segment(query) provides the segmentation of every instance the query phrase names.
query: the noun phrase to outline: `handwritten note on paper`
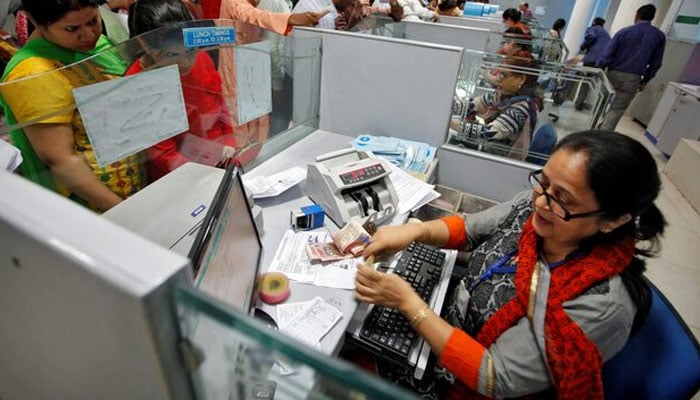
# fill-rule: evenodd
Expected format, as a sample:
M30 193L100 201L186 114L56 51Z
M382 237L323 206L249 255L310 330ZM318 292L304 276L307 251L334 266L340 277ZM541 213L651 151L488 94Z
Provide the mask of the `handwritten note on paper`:
M271 88L271 64L269 42L264 41L235 47L236 82L237 86L238 114L237 125L241 125L272 112Z
M331 329L342 317L342 312L319 297L315 297L312 304L294 319L290 321L282 331L310 346L315 346Z
M99 165L104 166L149 147L165 139L172 137L189 129L177 64L130 76L73 89L73 94Z

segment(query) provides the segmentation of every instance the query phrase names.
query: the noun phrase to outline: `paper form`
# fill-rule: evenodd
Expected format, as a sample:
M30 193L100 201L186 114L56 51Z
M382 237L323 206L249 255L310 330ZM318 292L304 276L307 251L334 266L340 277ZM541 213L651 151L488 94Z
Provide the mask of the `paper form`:
M243 182L253 195L254 198L264 198L277 196L302 181L306 178L306 168L302 167L295 167L267 177L263 176L249 177L243 176Z
M0 139L0 169L10 172L14 171L23 161L20 150L11 144L4 141L5 140Z
M441 195L440 193L434 190L432 190L412 208L411 211L414 211L418 209L436 199L442 196Z
M317 269L315 278L313 282L314 285L328 287L343 289L355 289L355 278L357 271L357 267L356 266L359 261L359 258L355 259L341 260L321 267Z
M283 273L291 280L320 286L344 289L355 289L356 264L361 261L361 257L341 260L329 263L311 263L306 249L307 244L326 243L332 242L332 236L328 231L316 232L295 232L289 229L284 235L278 247L274 257L268 268L268 272L274 271Z
M392 172L389 177L396 191L399 200L397 205L398 213L406 213L415 208L422 203L424 204L434 199L439 197L439 194L433 190L434 186L421 181L411 176L392 164L389 165Z
M336 308L327 303L321 297L315 297L311 305L300 314L289 322L282 331L310 346L315 346L331 329L342 317L342 312Z
M295 232L289 229L284 235L278 247L275 255L268 269L269 272L275 271L283 273L291 280L310 283L314 281L316 275L316 271L320 266L320 264L311 264L306 249L307 244L324 243L331 240L331 236L327 231L321 232Z
M277 319L276 321L280 329L284 329L290 321L305 311L309 307L313 304L313 299L308 301L282 304L277 305Z

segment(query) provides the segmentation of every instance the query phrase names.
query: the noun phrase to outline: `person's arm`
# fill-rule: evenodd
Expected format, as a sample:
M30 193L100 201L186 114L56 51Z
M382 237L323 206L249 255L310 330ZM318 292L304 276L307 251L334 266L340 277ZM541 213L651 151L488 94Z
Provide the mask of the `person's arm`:
M511 143L517 139L523 128L529 115L527 102L518 102L513 104L504 111L495 119L489 124L489 128L486 132L487 137L492 140L496 140L505 141Z
M665 48L665 37L660 43L653 51L647 67L641 82L642 87L652 79L661 67Z
M596 40L596 36L592 33L594 32L587 31L584 38L584 42L581 44L580 49L581 51L585 51L589 49L594 45Z
M416 15L423 20L435 20L437 16L436 13L423 6L416 0L409 0L412 4L411 7Z
M356 277L356 296L358 300L382 305L398 309L408 320L412 325L415 331L423 337L438 357L442 359L443 352L448 353L447 358L456 351L452 348L456 345L460 345L460 368L458 376L462 381L474 389L478 389L479 375L482 359L486 349L472 338L452 326L429 308L408 283L396 274L387 274L379 272L366 265L360 264Z
M146 154L151 164L151 168L157 171L171 171L190 161L190 160L179 152L176 136L160 142L146 149Z
M366 259L371 256L381 254L389 254L394 253L408 246L411 242L416 241L441 247L446 245L450 238L450 228L442 219L418 223L412 223L396 226L386 226L380 227L372 237L371 243L364 248L363 255Z
M619 46L620 38L620 34L618 31L606 46L603 52L596 62L596 67L603 69L608 67L612 62L617 51L617 47Z
M474 104L474 109L478 116L483 116L487 112L488 108L492 106L495 102L495 93L486 93L486 94L476 97L473 102ZM497 76L498 72L494 71L496 74L496 84L498 80L499 80Z
M392 18L395 22L399 22L403 17L403 8L396 0L392 0L388 3L383 3L379 0L375 0L372 4L372 8L377 12L381 14L386 15Z
M324 11L316 13L312 12L292 13L273 13L263 10L258 9L245 0L223 0L221 11L221 18L238 20L270 30L279 34L284 35L288 33L290 27L297 26L316 26L318 22L328 11Z
M104 211L118 204L122 199L103 184L84 161L77 155L74 149L74 140L72 127L68 124L35 124L24 128L27 137L39 159L47 165L56 179L77 195L88 202L91 206Z

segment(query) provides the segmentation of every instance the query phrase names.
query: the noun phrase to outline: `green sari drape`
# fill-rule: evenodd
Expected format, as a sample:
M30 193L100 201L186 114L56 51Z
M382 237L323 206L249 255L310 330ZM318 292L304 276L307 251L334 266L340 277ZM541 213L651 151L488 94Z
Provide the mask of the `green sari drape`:
M35 38L26 43L10 60L0 81L4 84L6 78L13 69L23 61L29 58L38 57L55 60L66 66L77 63L89 58L94 63L100 67L103 73L120 76L125 73L127 66L116 52L106 51L114 45L105 36L101 35L94 49L88 52L78 52L60 47L42 38ZM20 174L29 179L55 192L57 187L48 167L39 159L22 129L18 128L10 132L11 142L21 151L23 162L19 168ZM3 108L9 126L17 125L17 121L10 107L0 93L0 104Z

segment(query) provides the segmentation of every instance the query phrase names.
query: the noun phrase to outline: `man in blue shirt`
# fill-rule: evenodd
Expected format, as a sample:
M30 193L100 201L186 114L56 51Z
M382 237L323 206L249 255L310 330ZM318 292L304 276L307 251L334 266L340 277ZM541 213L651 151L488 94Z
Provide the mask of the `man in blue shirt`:
M665 45L665 35L658 29L652 26L651 21L655 18L656 7L648 3L637 10L634 25L625 28L616 33L597 62L598 68L607 68L607 76L616 91L615 95L610 108L604 117L600 129L609 130L614 130L617 124L637 92L642 90L648 81L652 79L661 66Z
M603 18L597 17L593 21L592 25L585 31L584 41L580 47L580 51L585 53L583 60L583 65L587 67L596 67L596 63L610 41L610 36L603 26L606 22ZM589 85L585 83L582 85L575 103L576 110L582 110L585 101L589 90Z

